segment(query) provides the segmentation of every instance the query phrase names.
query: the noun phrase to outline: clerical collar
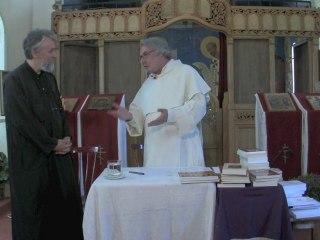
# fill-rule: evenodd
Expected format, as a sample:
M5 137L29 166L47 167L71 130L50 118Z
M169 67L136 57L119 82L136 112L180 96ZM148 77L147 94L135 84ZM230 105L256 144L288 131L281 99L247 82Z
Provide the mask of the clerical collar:
M151 73L147 76L152 79L158 79L156 78L161 77L171 71L176 64L181 64L181 61L179 60L169 59L171 60L167 62L164 66L159 74Z
M152 73L148 76L153 79L157 79L157 74Z
M27 66L28 71L34 75L34 76L39 77L43 72L40 68L40 72L37 72L31 65L28 61L27 59L24 63L25 66Z

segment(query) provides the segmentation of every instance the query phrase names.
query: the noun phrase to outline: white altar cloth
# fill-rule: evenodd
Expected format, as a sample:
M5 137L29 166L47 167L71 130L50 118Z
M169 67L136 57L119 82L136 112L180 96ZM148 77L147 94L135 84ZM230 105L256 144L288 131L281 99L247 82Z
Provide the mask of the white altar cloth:
M216 200L216 187L215 183L181 184L177 172L182 170L201 169L201 167L195 168L124 168L123 171L125 178L116 180L110 180L105 177L106 170L97 178L91 187L86 202L85 207L83 224L84 240L183 240L194 240L196 239L207 240L213 239L214 215ZM146 175L140 175L129 173L129 170L134 171L144 172Z

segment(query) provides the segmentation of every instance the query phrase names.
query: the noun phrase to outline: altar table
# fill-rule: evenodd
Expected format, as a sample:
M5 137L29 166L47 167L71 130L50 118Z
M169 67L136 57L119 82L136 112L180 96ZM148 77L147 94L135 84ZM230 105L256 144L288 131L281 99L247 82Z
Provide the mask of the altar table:
M216 183L181 184L177 172L186 168L124 168L123 171L125 178L116 180L110 180L106 178L106 170L97 178L91 187L86 201L84 215L83 226L84 236L85 240L183 240L193 240L197 239L206 240L211 240L213 236L214 215L216 196ZM145 173L142 175L129 173L129 171L136 171ZM200 168L191 168L199 170Z

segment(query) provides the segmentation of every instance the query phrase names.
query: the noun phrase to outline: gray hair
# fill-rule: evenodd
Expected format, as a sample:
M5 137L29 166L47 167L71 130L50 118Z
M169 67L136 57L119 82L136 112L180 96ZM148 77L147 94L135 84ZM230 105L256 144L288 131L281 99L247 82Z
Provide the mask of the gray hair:
M23 42L23 46L25 57L28 59L32 59L32 52L38 52L40 49L41 51L42 43L44 38L48 38L54 41L56 41L56 35L53 31L44 29L37 29L30 31L26 37Z
M158 53L162 53L167 59L171 59L172 57L171 49L169 47L167 42L164 38L156 37L149 37L151 38L147 38L140 40L140 47L143 46L147 46L153 49Z

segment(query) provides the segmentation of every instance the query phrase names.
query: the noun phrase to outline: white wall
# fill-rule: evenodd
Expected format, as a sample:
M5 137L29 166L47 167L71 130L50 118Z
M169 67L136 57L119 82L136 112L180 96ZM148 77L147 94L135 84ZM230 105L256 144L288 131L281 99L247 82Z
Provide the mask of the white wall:
M6 70L12 70L24 61L24 57L22 49L22 42L26 35L29 31L35 28L44 28L51 29L51 14L53 10L52 7L55 1L53 0L0 0L0 12L4 25L6 40L5 38L6 46L6 55L5 64Z
M22 41L30 30L37 28L42 28L51 29L51 14L53 11L52 6L55 1L53 0L0 0L0 14L3 20L5 35L5 70L12 70L22 63L25 59L22 47ZM0 117L0 151L7 154L7 146L4 117Z
M320 1L318 0L311 0L311 4L313 8L314 7L319 8L320 6Z
M53 11L52 6L54 5L55 1L56 0L33 0L33 12L37 14L33 14L33 18L32 27L35 28L40 28L51 29L51 15ZM19 1L24 1L22 0L21 0Z

